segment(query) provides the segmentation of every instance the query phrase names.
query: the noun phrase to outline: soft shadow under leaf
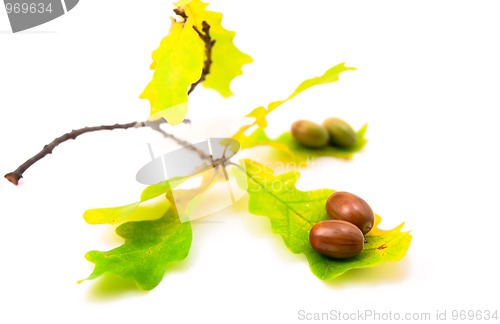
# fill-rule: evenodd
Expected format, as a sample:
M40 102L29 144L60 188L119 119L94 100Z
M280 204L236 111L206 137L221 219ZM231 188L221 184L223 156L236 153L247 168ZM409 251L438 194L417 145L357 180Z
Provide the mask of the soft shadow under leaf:
M139 289L134 281L129 279L124 279L120 277L107 273L102 275L89 290L88 297L92 300L111 300L118 297L121 297L137 295L143 295L147 294L147 291Z

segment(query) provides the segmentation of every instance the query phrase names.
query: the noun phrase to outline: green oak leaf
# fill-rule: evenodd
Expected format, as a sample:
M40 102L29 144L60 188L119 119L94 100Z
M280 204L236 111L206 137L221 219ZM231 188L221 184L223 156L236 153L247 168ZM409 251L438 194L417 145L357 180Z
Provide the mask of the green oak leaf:
M161 218L153 221L128 222L117 227L116 233L126 240L124 244L109 251L90 251L85 255L86 259L95 264L94 270L85 280L94 279L106 273L111 273L122 278L133 280L141 289L150 290L157 286L164 276L168 265L185 259L189 252L192 240L192 231L190 222L181 223L175 209L171 207Z
M231 81L237 76L242 74L242 66L253 61L250 56L242 52L234 45L233 40L236 33L225 29L221 24L223 15L220 13L206 10L207 4L197 0L179 2L187 17L198 29L202 31L202 22L205 21L210 27L210 36L215 42L211 52L211 57L212 63L210 67L210 72L202 83L204 87L216 90L224 97L228 97L233 94L230 88Z
M256 119L252 124L241 127L236 134L232 135L234 139L238 140L243 148L248 148L260 145L271 145L261 138L263 132L255 134L253 138L245 135L245 132L253 127L257 127L257 130L267 128L267 115L283 104L309 88L319 85L338 81L340 74L346 71L355 70L355 68L345 66L345 63L341 63L329 69L321 76L305 80L297 87L293 93L283 100L275 101L269 104L267 108L261 106L256 108L245 117L251 117ZM256 141L254 137L257 137L261 140Z
M111 208L102 208L85 211L84 219L91 224L113 224L124 223L116 228L116 233L125 239L125 244L109 251L91 251L86 254L87 260L96 264L94 270L86 280L94 279L107 272L123 278L133 280L142 289L149 290L154 288L162 279L168 264L179 261L185 258L189 251L192 239L191 226L189 221L191 214L203 195L219 181L224 181L222 174L219 167L191 176L174 178L149 186L143 190L140 201L132 204ZM201 184L197 187L189 189L176 189L178 185L186 181L197 177L201 177ZM149 204L142 207L143 201Z
M296 170L275 176L273 170L252 160L243 160L248 183L249 203L249 210L252 214L269 217L273 232L280 235L288 249L295 254L304 254L308 260L311 270L319 279L326 280L337 277L351 269L372 267L388 261L397 261L403 258L409 247L411 240L410 232L401 232L404 223L391 230L382 230L378 228L381 218L377 215L374 227L366 236L366 242L363 251L358 256L344 260L338 260L321 255L312 248L309 242L309 232L313 225L320 221L328 219L325 208L327 198L336 191L329 189L323 189L311 191L300 191L295 187L300 175Z

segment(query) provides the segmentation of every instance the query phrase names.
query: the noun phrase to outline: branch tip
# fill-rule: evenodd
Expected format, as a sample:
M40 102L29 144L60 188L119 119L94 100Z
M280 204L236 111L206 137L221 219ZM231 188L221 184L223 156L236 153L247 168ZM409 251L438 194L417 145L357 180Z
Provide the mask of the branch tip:
M17 174L13 172L12 172L10 173L9 173L4 176L7 180L15 185L18 185L19 181L22 177L22 175Z

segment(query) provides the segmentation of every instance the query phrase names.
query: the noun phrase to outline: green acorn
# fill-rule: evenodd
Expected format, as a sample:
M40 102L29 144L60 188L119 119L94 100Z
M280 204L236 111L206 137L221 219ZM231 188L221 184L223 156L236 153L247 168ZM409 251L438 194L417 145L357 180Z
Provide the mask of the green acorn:
M292 124L291 128L291 132L294 138L301 144L307 147L317 149L322 148L328 145L329 140L329 136L327 130L322 126L310 121L304 120L298 120Z
M323 122L323 126L327 129L330 137L330 142L332 145L344 148L351 148L356 142L357 138L356 133L352 127L346 122L338 118L328 118Z

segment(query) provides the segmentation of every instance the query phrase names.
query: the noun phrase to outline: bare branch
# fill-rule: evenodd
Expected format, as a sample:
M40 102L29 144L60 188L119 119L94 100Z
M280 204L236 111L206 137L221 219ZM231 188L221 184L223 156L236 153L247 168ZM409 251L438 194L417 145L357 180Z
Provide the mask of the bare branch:
M50 143L44 146L42 150L19 166L15 171L7 173L4 177L16 186L23 177L24 172L34 164L49 154L52 154L53 150L60 144L70 140L74 140L79 136L87 133L105 130L126 129L133 128L148 127L161 133L165 136L174 140L181 145L186 145L185 141L177 138L173 135L166 132L159 126L167 122L163 118L155 121L133 122L123 124L105 125L89 127L73 130L55 139ZM190 123L190 121L186 119L183 123Z

